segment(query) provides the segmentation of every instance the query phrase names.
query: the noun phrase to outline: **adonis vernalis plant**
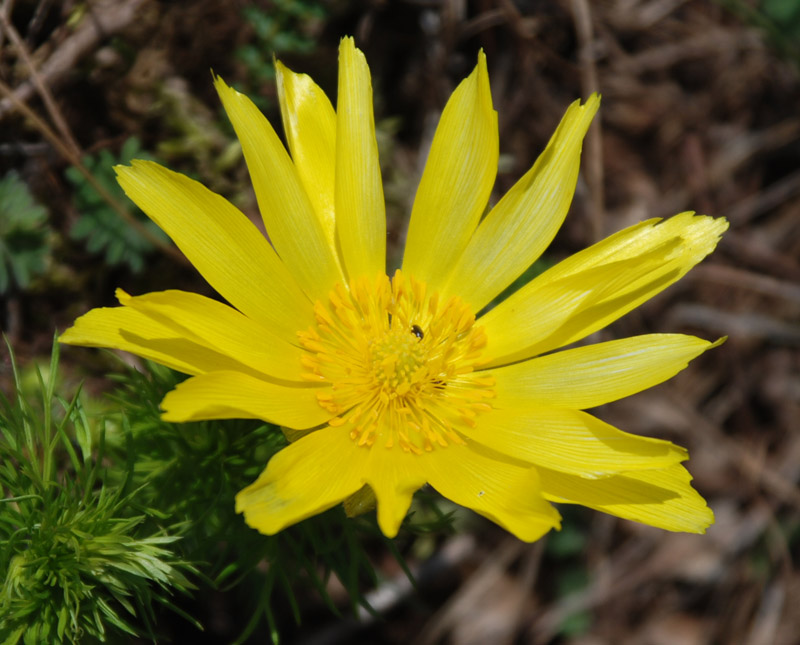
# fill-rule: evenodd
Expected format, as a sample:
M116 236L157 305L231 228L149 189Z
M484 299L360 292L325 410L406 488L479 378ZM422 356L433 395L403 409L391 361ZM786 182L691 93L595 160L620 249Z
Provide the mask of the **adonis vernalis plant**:
M388 536L395 536L417 489L428 484L444 496L493 520L523 540L534 541L561 522L551 502L575 503L672 531L703 532L714 518L682 464L687 451L669 442L625 433L583 411L643 390L670 378L715 343L680 334L652 334L560 350L602 328L672 284L714 249L727 221L688 213L634 225L553 266L487 312L487 306L531 265L549 244L566 216L577 181L583 139L599 105L599 96L571 104L538 161L483 218L496 176L499 144L485 57L453 93L442 114L414 202L401 270L386 275L386 224L368 65L350 37L340 43L337 109L311 79L277 64L278 91L289 152L254 103L216 78L216 88L241 143L269 240L231 203L188 178L147 160L117 167L118 180L129 197L170 236L201 274L231 305L179 290L132 296L118 290L119 307L91 310L61 336L63 343L123 349L191 375L162 400L163 418L172 422L229 418L259 418L284 427L292 442L271 459L260 477L237 495L236 506L249 525L269 535L346 500L375 500L380 528Z

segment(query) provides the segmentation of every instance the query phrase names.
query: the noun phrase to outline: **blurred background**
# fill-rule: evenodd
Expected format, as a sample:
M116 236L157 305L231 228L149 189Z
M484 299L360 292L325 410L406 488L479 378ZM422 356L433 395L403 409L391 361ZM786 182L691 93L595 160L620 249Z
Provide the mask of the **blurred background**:
M598 335L599 340L653 332L682 332L728 340L668 383L597 411L598 416L628 431L671 440L690 449L689 469L718 519L706 536L671 534L579 508L563 508L565 529L531 545L522 544L497 527L465 512L455 511L455 533L400 537L397 544L415 575L415 588L380 542L371 552L380 573L379 584L362 589L377 613L353 617L334 578L327 591L344 612L336 618L312 592L300 596L303 625L287 620L284 643L521 643L693 645L723 643L794 645L800 640L800 349L800 6L798 0L422 0L322 1L2 0L0 10L0 322L22 365L49 355L54 334L92 307L112 305L116 286L134 294L175 287L209 294L209 289L164 235L128 202L114 183L112 165L136 158L152 158L202 181L259 220L240 148L212 87L211 70L257 101L280 133L272 55L296 71L309 73L335 101L338 40L351 33L370 63L390 233L390 264L400 262L406 220L439 114L455 85L472 70L481 47L487 54L494 103L499 115L501 158L493 203L531 166L571 101L599 90L603 97L600 113L584 145L583 168L571 213L543 262L549 264L637 221L690 210L728 218L731 226L715 254L673 287ZM192 609L207 618L204 635L169 614L159 626L175 642L228 642L237 631L235 610L221 593L204 590ZM101 353L65 347L61 365L67 380L100 397L109 386L104 374L119 367ZM10 392L11 378L5 346L0 351L0 389ZM267 634L257 631L251 642L266 642Z

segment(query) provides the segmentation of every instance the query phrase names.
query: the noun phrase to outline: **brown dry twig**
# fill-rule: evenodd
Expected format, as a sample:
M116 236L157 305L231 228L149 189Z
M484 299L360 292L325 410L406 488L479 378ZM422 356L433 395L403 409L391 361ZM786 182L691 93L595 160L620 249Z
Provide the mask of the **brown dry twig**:
M52 53L39 69L38 77L43 84L51 88L60 82L74 67L78 60L95 49L98 42L116 33L133 22L146 0L111 0L92 3L92 14L90 20L85 20L72 35L66 38ZM36 89L33 79L29 79L14 90L14 97L20 102L26 102L32 97ZM12 111L16 103L9 95L0 100L0 120Z
M50 90L42 79L35 66L24 42L10 20L9 16L10 2L5 2L3 8L0 12L0 25L13 44L19 56L29 70L30 80L41 98L50 117L73 156L80 157L81 151L68 125L56 103Z
M417 642L426 645L440 642L448 631L465 622L472 616L473 620L479 618L473 610L476 606L486 601L492 590L496 591L511 564L523 554L526 544L509 537L493 550L474 573L431 619L417 636ZM483 625L482 631L494 631L492 642L505 642L507 637L513 634L516 625L504 624L503 626L495 625ZM543 540L533 548L540 552L544 544ZM501 635L495 631L499 628L505 633ZM504 616L503 623L515 623L516 621L506 621ZM519 610L512 612L519 616ZM519 597L524 598L524 593L520 593ZM483 614L483 618L492 618ZM474 622L471 627L476 627Z
M78 170L95 190L121 218L154 246L181 264L188 265L188 260L174 247L164 242L150 232L137 220L130 213L123 205L100 184L91 172L87 169L78 155L64 143L54 131L29 107L17 98L11 89L4 82L0 81L0 93L10 100L19 112L32 123L35 128L50 142L60 155Z

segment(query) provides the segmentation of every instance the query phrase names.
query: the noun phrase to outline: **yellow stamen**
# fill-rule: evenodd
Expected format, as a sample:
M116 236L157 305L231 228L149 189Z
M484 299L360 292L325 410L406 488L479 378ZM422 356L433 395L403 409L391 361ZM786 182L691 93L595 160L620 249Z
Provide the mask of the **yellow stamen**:
M377 443L388 449L398 445L404 451L416 454L445 448L452 443L464 444L458 428L472 426L477 415L492 407L485 401L494 397L494 380L477 372L486 338L484 330L475 324L475 317L467 305L454 296L442 302L438 293L429 294L426 284L397 271L391 280L385 275L373 280L365 276L352 281L348 288L340 284L331 291L328 302L315 303L316 328L298 332L299 343L307 352L301 360L307 379L331 384L317 396L320 405L337 416L330 422L331 426L347 426L349 435L357 445L369 447Z

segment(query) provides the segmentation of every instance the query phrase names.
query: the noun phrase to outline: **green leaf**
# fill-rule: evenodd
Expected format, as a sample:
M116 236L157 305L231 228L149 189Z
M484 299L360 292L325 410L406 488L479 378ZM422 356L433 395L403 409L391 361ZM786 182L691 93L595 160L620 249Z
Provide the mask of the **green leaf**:
M154 250L153 243L129 224L101 196L79 171L72 167L65 171L66 177L74 187L73 204L80 214L70 231L70 238L77 240L84 240L87 250L94 254L104 253L106 263L112 266L127 265L133 273L140 273L145 265L145 259ZM107 150L101 150L97 155L84 157L84 164L98 182L120 203L127 203L126 197L116 181L113 166L128 163L134 158L152 160L152 156L142 150L138 138L130 137L123 145L117 158ZM133 215L150 234L166 242L168 237L138 209L132 209Z
M0 632L7 643L71 643L105 641L107 632L119 631L133 636L152 635L153 602L164 604L172 592L187 593L195 587L185 575L198 573L177 552L178 536L169 533L160 522L145 522L138 499L140 488L125 494L125 483L130 475L110 477L102 434L93 455L91 441L84 436L83 459L78 458L72 443L88 420L76 396L66 401L55 391L58 380L58 345L54 346L48 371L36 369L36 386L26 386L9 347L15 394L10 401L0 393L0 486L5 498L0 506L0 589Z
M47 270L50 260L50 234L47 224L47 211L33 199L27 186L15 171L10 171L0 181L0 293L6 293L14 283L19 289L26 289L34 278Z

